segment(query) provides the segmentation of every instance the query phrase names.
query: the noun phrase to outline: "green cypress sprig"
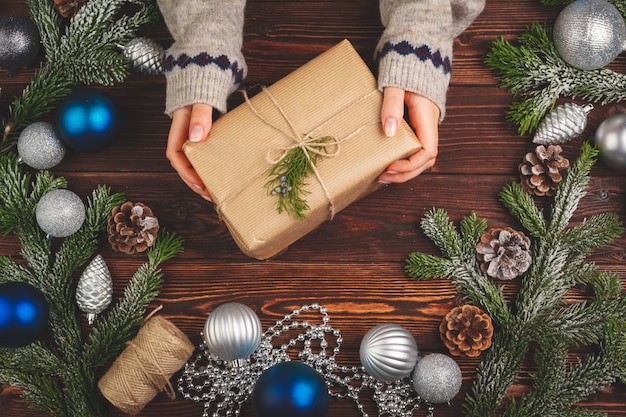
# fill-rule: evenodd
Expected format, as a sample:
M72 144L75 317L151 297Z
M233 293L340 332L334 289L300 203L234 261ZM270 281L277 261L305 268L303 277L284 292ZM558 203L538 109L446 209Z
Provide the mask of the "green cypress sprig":
M293 215L299 220L303 220L307 217L306 213L310 208L305 196L311 193L306 188L307 184L306 179L314 173L314 168L321 157L327 154L326 145L331 139L330 137L321 137L323 138L311 140L307 145L309 151L301 147L295 147L287 150L280 160L269 171L266 185L269 195L278 197L276 204L278 213L285 212L289 215Z

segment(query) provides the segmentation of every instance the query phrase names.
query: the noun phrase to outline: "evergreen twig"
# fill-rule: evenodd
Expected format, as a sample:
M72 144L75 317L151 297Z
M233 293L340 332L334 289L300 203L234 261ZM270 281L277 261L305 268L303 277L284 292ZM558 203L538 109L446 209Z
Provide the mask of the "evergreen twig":
M86 208L86 219L80 230L65 239L55 254L45 233L38 228L35 216L35 207L38 201L47 191L65 186L65 180L54 178L48 171L40 171L34 180L12 153L0 157L0 230L15 232L20 238L25 265L19 264L9 256L0 256L0 283L11 281L27 282L39 288L45 296L50 312L49 323L51 342L37 342L20 348L0 348L0 384L8 384L19 388L30 406L50 415L60 417L103 417L106 413L105 401L97 388L97 376L102 367L116 357L141 325L145 308L156 298L164 276L158 265L182 252L182 240L172 233L161 231L154 246L148 250L148 262L138 269L125 289L125 298L112 306L108 313L102 315L87 340L83 341L75 301L73 275L96 252L99 233L106 228L106 219L112 208L123 201L122 194L112 194L107 187L101 186L93 191Z
M19 131L51 111L68 95L72 92L73 87L80 84L93 84L110 85L124 80L129 72L127 62L118 46L130 40L142 26L159 19L159 13L155 2L151 0L92 0L85 4L67 25L62 21L50 0L27 0L31 17L38 28L45 51L46 59L34 76L30 83L11 104L3 121L4 131L0 144L0 154L4 154L13 148ZM119 10L128 5L135 5L131 10L137 10L132 14L121 14Z
M616 215L610 214L595 215L570 228L570 222L590 179L589 175L597 154L595 149L585 142L577 160L567 172L556 193L547 219L528 194L516 183L504 187L500 195L502 202L529 232L533 238L531 248L533 263L521 277L522 283L516 298L506 303L499 286L483 273L475 257L475 247L486 222L479 222L475 213L461 220L461 235L457 231L444 210L434 209L426 214L421 224L423 230L442 252L442 257L415 252L409 254L406 261L406 271L412 278L450 278L466 302L479 306L490 314L496 328L492 346L485 354L477 370L476 378L463 406L465 415L475 417L492 417L499 410L510 386L515 380L531 345L539 346L535 360L540 370L533 376L535 389L520 398L510 398L501 417L522 417L550 415L567 416L594 416L599 414L573 406L593 393L624 377L626 367L626 303L619 275L599 270L593 263L585 262L585 257L594 249L610 243L621 235L624 229ZM576 284L592 287L594 296L590 301L564 304L562 299ZM573 364L569 358L571 348L592 347L591 353L579 355L579 361Z
M269 194L277 196L278 198L276 205L278 213L285 212L290 215L294 215L298 220L302 220L306 218L306 213L310 208L305 196L311 193L304 188L308 185L305 181L307 177L314 173L314 169L320 157L327 153L326 146L331 137L321 137L323 138L313 140L307 145L307 149L298 146L287 150L280 160L272 167L267 176L269 178L266 185Z
M492 43L492 49L485 59L486 66L494 71L501 87L507 89L511 95L520 99L512 104L507 113L507 119L518 127L519 134L523 135L534 131L547 111L552 108L560 97L570 97L605 104L626 100L626 76L606 68L595 70L580 70L569 65L559 56L551 37L551 31L539 24L532 24L527 31L518 37L518 46L514 46L501 36ZM618 3L624 4L623 0Z

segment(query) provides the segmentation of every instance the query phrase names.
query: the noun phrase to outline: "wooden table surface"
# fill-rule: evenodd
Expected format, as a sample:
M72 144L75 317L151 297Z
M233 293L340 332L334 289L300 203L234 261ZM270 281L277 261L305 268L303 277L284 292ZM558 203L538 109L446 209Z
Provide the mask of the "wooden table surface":
M446 352L437 330L441 319L455 303L456 292L449 280L413 281L404 272L405 259L412 250L437 254L435 247L419 229L419 220L431 207L445 208L455 222L474 210L494 228L515 224L496 196L503 185L516 180L518 162L534 145L505 121L505 112L511 100L482 62L493 40L501 34L512 41L533 22L551 25L561 8L542 6L538 0L488 1L484 13L455 41L454 70L448 97L447 117L441 126L439 156L435 168L406 184L388 186L353 204L275 259L261 262L241 254L211 206L185 187L164 156L169 119L163 114L165 79L133 74L123 84L106 88L125 116L120 140L108 150L94 154L70 153L52 172L68 179L70 189L83 197L99 184L106 184L116 192L124 192L127 200L143 202L155 210L162 226L186 239L184 254L164 264L166 280L156 304L163 305L162 314L173 321L197 345L208 312L222 303L234 301L249 305L257 312L265 328L303 304L320 303L328 309L333 327L341 330L344 341L338 361L350 365L358 364L358 350L362 336L377 323L395 323L404 326L414 335L421 353ZM247 7L244 51L250 68L246 85L270 84L346 37L371 66L375 43L381 32L377 0L313 1L249 1ZM598 164L593 169L587 196L582 201L574 220L606 211L616 212L625 221L625 173ZM201 417L202 405L161 394L139 414L143 417ZM127 279L145 259L113 252L103 237L99 253L103 255L114 278L115 296L120 296ZM626 385L622 381L592 397L583 404L614 417L626 417ZM594 254L589 257L601 267L618 273L626 284L625 236ZM34 68L27 68L12 76L0 70L1 112L32 78ZM463 387L451 406L437 406L435 416L461 416L460 404L474 377L478 359L457 359L463 374ZM565 155L572 161L578 154L582 139L591 135L601 120L626 107L618 104L595 108L584 136L563 146ZM19 397L6 390L0 393L0 417L35 417L41 414L28 409ZM329 417L361 415L350 400L331 399ZM0 255L19 256L20 247L15 236L0 237ZM0 14L28 14L24 1L2 0ZM165 28L152 26L141 33L166 46L172 41ZM533 366L529 360L512 392L522 392L528 387ZM610 67L625 73L626 60L622 55ZM376 414L369 399L364 401L372 416ZM242 416L252 416L252 410L246 404ZM125 415L112 408L110 416ZM414 415L427 415L423 409Z

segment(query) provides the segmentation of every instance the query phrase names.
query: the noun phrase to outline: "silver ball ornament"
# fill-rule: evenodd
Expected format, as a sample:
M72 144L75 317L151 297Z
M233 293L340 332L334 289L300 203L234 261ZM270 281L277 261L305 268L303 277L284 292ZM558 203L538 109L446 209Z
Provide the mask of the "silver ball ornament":
M413 373L413 384L416 391L419 396L426 401L433 404L448 403L459 391L462 384L462 376L460 368L453 359L446 355L438 353L432 353L422 358L418 361Z
M612 168L619 169L626 169L626 114L622 113L618 113L604 120L599 126L595 134L595 144L599 151L599 158L603 163Z
M36 220L41 229L49 235L55 237L66 237L78 231L84 222L86 214L84 205L80 197L71 191L64 189L49 191L39 201L36 208Z
M57 131L52 124L45 122L35 122L26 127L19 135L17 143L17 149L20 160L32 168L39 169L49 169L60 163L63 159L66 153L66 148L61 140Z
M577 0L564 8L557 18L553 30L554 44L561 58L574 67L584 70L592 70L601 68L609 64L624 50L626 37L626 25L622 16L614 5L604 0Z
M210 352L221 359L227 361L232 361L245 358L251 355L256 349L261 341L262 331L260 320L254 311L249 307L243 304L234 302L219 305L209 316L206 321L203 334L206 345Z
M361 341L360 348L360 359L363 366L369 375L380 381L384 381L389 382L399 380L410 374L416 364L418 357L418 349L414 338L409 331L400 325L387 323L378 325L369 330Z

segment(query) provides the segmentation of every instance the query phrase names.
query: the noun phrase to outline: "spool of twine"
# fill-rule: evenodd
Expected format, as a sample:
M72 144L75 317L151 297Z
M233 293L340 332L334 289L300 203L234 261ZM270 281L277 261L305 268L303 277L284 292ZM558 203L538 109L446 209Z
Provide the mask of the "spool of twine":
M132 341L128 342L127 346L98 383L99 390L109 402L122 411L130 415L136 415L160 392L165 391L171 399L175 399L175 392L169 380L186 362L191 356L194 350L194 346L183 332L178 329L174 324L160 316L154 316L146 321Z

